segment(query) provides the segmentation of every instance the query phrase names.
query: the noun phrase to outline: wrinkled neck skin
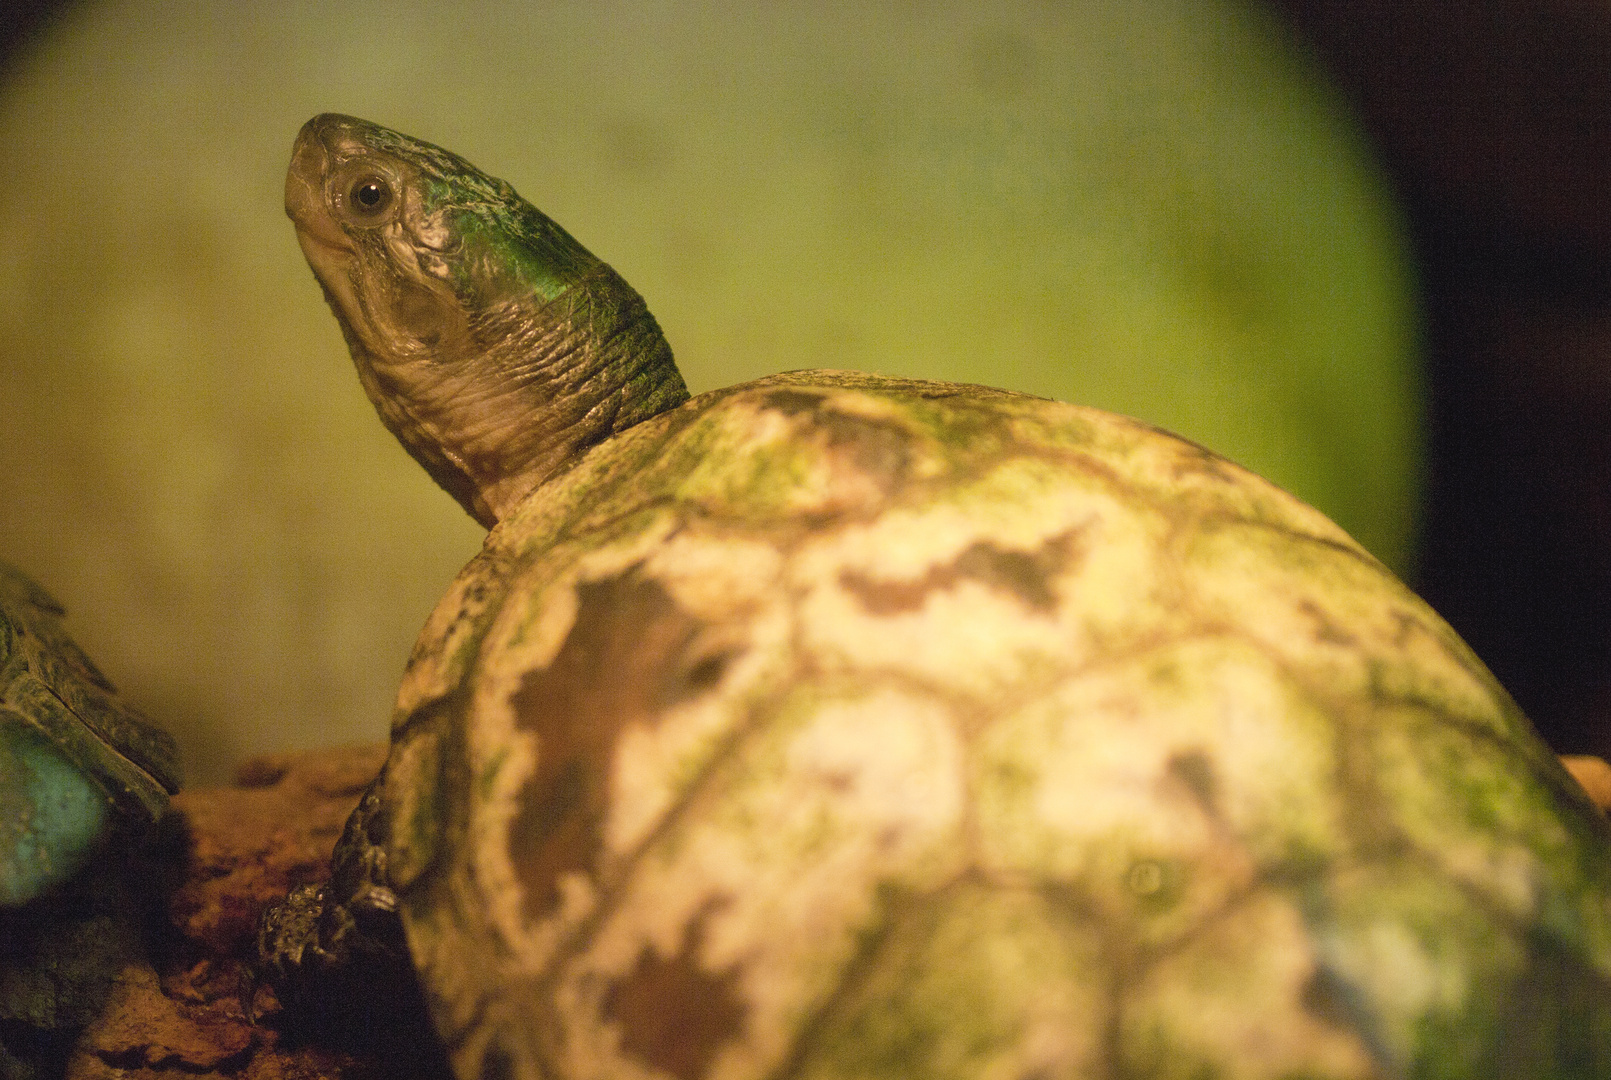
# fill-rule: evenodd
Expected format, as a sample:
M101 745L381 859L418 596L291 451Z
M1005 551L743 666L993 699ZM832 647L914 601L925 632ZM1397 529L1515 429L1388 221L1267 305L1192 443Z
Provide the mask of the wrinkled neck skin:
M363 386L384 423L423 466L478 522L491 529L543 483L603 440L688 399L664 336L639 295L611 269L506 185L445 150L352 117L325 113L309 121L298 136L286 182L286 205L305 255L341 325Z
M601 441L688 399L688 394L661 331L639 295L607 265L600 262L586 278L545 304L530 296L505 301L463 321L431 347L402 350L374 347L350 324L334 298L330 303L341 321L361 382L382 420L415 459L481 524L490 529L535 489Z

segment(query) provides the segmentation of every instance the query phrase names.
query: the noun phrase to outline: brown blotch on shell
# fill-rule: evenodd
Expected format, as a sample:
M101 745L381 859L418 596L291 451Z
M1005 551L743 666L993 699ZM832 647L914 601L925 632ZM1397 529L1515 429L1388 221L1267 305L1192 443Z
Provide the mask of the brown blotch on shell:
M718 905L709 903L687 923L676 955L664 959L647 946L640 954L633 970L609 986L603 1001L604 1018L621 1026L621 1049L651 1067L683 1080L697 1080L706 1075L721 1046L743 1034L748 1008L738 991L737 967L712 975L699 962L706 922Z
M1035 613L1048 616L1056 610L1057 598L1051 580L1066 568L1073 556L1078 529L1054 536L1034 552L1005 550L987 541L975 542L950 563L931 567L922 578L906 581L882 580L850 569L840 573L840 584L855 595L867 613L881 617L920 611L931 592L953 588L967 579L1010 594Z
M897 425L837 412L825 412L817 419L826 432L830 452L840 456L855 470L868 477L885 493L892 492L904 484L910 468L912 455L909 434Z
M559 902L558 881L565 872L594 873L602 843L602 828L608 803L608 779L616 743L624 730L635 724L654 724L663 711L715 687L732 658L730 653L707 654L696 648L704 623L679 607L661 583L634 567L621 575L578 585L575 621L559 651L546 667L529 672L510 700L519 727L537 736L537 769L521 792L520 809L510 828L510 856L525 889L526 915L534 920L552 914Z
M1164 437L1176 445L1179 452L1172 473L1177 481L1193 475L1205 476L1227 484L1239 484L1242 480L1243 472L1239 466L1211 450L1165 429L1140 422L1136 422L1139 427Z
M1204 814L1211 819L1218 818L1218 783L1212 759L1203 751L1194 749L1173 754L1167 764L1168 775L1185 787Z
M1347 648L1355 647L1357 639L1343 628L1315 601L1305 598L1297 605L1300 611L1311 618L1315 624L1315 640L1320 643Z
M801 432L821 439L834 463L869 479L878 491L886 495L904 485L911 468L913 452L911 431L894 421L834 409L830 395L792 389L779 389L767 393L762 399L763 406L782 413L796 421Z
M517 1073L513 1057L505 1047L495 1041L484 1052L478 1074L479 1080L513 1080Z
M790 417L813 412L825 401L826 395L822 393L788 388L769 391L762 399L764 407L776 410Z
M1322 966L1312 972L1302 988L1300 1002L1303 1010L1323 1024L1345 1031L1357 1030L1361 1022L1356 994L1332 972Z

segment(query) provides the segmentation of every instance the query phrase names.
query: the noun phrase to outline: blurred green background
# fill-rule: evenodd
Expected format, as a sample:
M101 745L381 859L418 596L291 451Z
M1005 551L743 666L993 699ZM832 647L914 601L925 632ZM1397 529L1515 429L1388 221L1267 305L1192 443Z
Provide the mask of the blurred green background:
M694 392L793 367L846 367L999 385L1137 415L1207 444L1317 504L1393 567L1409 563L1421 454L1415 317L1399 217L1355 127L1314 66L1263 8L1217 0L1086 0L975 5L683 4L237 5L108 1L70 7L13 56L0 91L0 137L8 166L0 208L0 553L31 571L69 605L74 633L132 700L179 736L192 780L218 780L241 756L268 749L381 738L408 647L435 600L479 544L480 532L391 440L374 417L280 207L284 167L298 125L319 110L347 111L441 144L508 180L635 284L663 325Z

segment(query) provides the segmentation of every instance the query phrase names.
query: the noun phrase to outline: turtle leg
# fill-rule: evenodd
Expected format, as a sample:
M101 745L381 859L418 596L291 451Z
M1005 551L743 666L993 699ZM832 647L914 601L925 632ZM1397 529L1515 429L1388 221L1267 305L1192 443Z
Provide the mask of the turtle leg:
M395 893L388 881L383 840L388 823L379 793L384 772L364 792L333 852L331 877L325 884L300 887L263 915L258 928L258 962L254 985L242 997L255 1005L256 991L264 982L272 988L283 1010L275 1025L325 1046L374 1057L399 1075L451 1079L451 1067L438 1039L407 948Z
M384 851L380 844L385 824L378 777L364 792L333 852L330 879L322 885L304 885L292 891L285 901L265 911L258 928L259 980L269 983L286 1006L353 999L351 993L372 986L412 982L414 978L394 892L387 882Z

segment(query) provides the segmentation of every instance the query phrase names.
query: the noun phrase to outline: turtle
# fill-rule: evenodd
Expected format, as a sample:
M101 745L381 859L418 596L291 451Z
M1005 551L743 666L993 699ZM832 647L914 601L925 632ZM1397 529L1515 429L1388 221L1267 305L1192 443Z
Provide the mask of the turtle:
M52 891L81 871L112 833L135 834L160 820L181 780L175 740L117 695L115 687L60 627L66 611L47 591L14 566L0 560L0 779L0 908L18 907Z
M324 972L389 954L417 971L433 1022L460 1080L522 1078L1209 1078L1589 1077L1611 1075L1611 827L1478 657L1427 604L1323 514L1218 454L1138 420L1003 390L847 371L793 371L691 397L640 294L510 186L442 148L350 116L322 114L300 129L286 183L286 209L381 421L489 535L425 623L396 699L389 756L337 843L329 884L299 890L261 923L264 972L301 994Z
M133 872L163 842L170 797L182 781L175 740L119 696L114 686L63 630L64 608L44 588L12 564L0 560L0 1077L60 1076L79 1031L102 1012L120 976L143 956L141 915L153 889L151 875Z

